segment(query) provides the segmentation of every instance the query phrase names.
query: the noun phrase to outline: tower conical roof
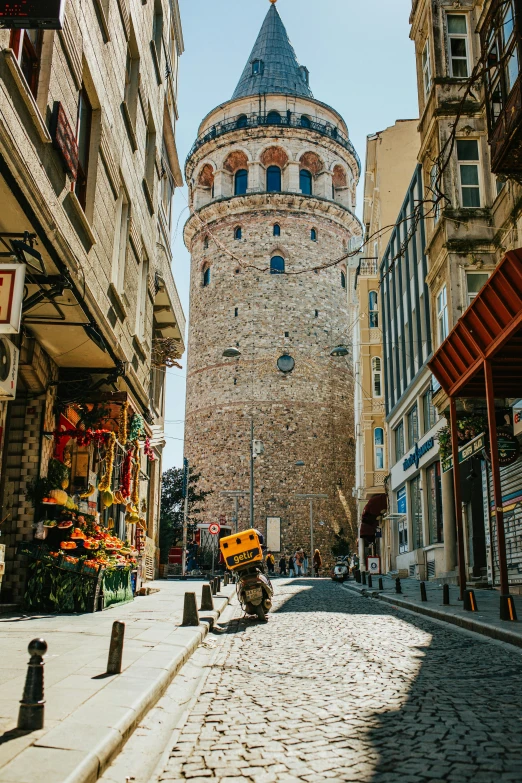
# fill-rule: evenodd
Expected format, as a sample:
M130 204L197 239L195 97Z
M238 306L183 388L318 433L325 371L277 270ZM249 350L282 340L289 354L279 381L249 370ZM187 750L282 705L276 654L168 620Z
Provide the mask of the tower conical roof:
M275 93L313 97L307 82L307 71L300 66L284 25L274 4L272 5L267 14L253 49L231 100L253 95ZM259 72L255 72L253 65L254 61L260 61Z

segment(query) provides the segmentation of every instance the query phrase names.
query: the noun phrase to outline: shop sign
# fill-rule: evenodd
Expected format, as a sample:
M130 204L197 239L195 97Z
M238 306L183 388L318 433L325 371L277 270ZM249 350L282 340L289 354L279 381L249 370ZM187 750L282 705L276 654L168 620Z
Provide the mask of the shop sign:
M513 406L513 427L514 435L522 434L522 402L519 402L517 405Z
M72 180L76 180L78 168L78 150L76 134L68 119L62 103L60 102L55 102L51 124L51 133L53 146L60 154L64 168Z
M508 466L515 463L518 459L520 455L520 445L517 438L507 430L503 429L498 429L497 432L498 455L499 465L502 466ZM485 452L488 462L490 459L490 449L489 445Z
M371 574L381 574L380 565L380 556L368 556L367 559L367 571Z
M0 334L17 334L20 330L20 326L26 267L22 264L0 264Z
M406 487L402 487L397 493L397 512L406 516L407 512Z
M434 447L435 441L433 437L430 437L420 448L417 442L415 445L414 451L403 461L403 470L406 471L415 465L417 470L419 467L420 459Z
M0 26L9 28L22 29L62 29L65 6L65 0L29 0L0 0Z
M463 446L459 448L459 464L461 464L484 450L486 443L486 437L484 432ZM442 468L444 474L453 468L453 458L451 455L448 459L443 461Z

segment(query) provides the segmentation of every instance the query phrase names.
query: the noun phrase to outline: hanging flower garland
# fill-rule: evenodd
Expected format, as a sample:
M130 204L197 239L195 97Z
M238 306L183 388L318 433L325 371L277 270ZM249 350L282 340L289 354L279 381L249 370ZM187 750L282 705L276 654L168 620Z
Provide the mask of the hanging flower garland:
M131 492L132 470L132 461L133 449L131 448L126 453L122 465L120 476L120 483L119 490L124 499L128 499Z
M128 440L132 442L139 438L144 436L144 421L143 417L139 414L135 413L132 417L128 436Z
M79 446L87 446L94 442L99 447L105 444L111 437L114 433L108 430L95 430L89 429L85 430L81 429L70 429L66 430L58 429L54 431L54 439L57 443L62 438L67 438L76 440Z
M131 499L132 504L136 507L139 502L139 485L140 463L140 449L139 442L136 438L134 441L134 452L133 457L135 461L133 474L133 483Z
M154 461L156 458L155 454L153 450L150 442L150 438L147 437L145 440L144 451L145 454L150 461Z
M119 442L123 445L127 444L128 436L128 403L126 400L121 407L119 421L119 427L118 436Z
M111 488L115 454L116 442L116 434L111 431L107 448L105 468L105 472L99 483L98 488L101 492L109 490Z

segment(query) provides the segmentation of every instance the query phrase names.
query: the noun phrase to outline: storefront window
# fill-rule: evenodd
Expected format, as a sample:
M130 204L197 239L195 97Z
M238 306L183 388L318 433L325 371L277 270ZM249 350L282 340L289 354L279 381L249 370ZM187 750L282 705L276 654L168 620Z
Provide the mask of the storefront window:
M413 537L413 548L418 549L423 547L422 520L422 503L421 482L420 475L417 475L410 483L411 513Z
M442 505L441 482L441 475L440 462L436 462L427 469L426 476L428 507L429 530L430 544L443 543Z

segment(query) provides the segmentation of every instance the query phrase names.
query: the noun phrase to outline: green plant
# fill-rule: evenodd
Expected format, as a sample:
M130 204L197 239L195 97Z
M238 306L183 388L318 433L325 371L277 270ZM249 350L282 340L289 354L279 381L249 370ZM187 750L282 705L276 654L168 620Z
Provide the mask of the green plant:
M474 438L487 430L487 421L485 417L479 414L469 414L471 415L461 416L457 419L457 434L459 446L464 445ZM441 460L444 461L450 458L452 454L451 429L449 425L438 431L439 449Z
M52 488L65 488L68 486L70 477L70 469L62 462L54 458L49 461L47 476L48 480L52 483Z

